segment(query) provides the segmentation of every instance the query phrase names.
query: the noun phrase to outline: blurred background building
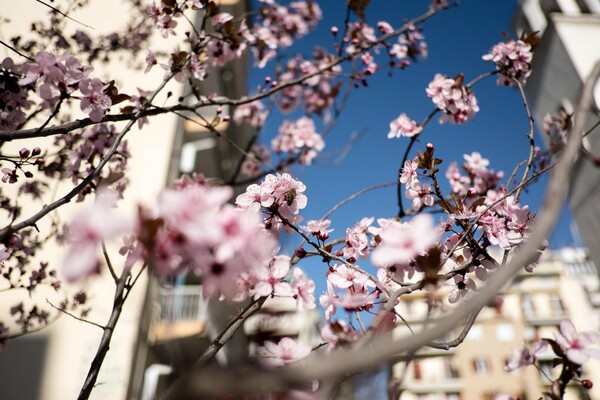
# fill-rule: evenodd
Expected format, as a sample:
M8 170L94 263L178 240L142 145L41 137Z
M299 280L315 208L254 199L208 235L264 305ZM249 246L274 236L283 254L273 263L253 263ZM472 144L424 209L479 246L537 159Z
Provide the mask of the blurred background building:
M513 29L519 37L523 33L539 32L541 42L534 52L532 72L526 83L525 88L539 130L543 132L544 116L548 114L555 116L563 112L569 115L574 113L583 84L595 65L600 59L600 0L522 0L518 4L513 21ZM580 157L577 161L572 177L572 188L568 195L571 208L584 243L596 265L600 267L600 175L600 169L588 157ZM584 138L584 147L596 157L600 157L600 130L597 126L600 121L599 109L600 101L600 85L595 85L595 102L589 112L587 129L592 131Z
M402 384L401 400L493 400L499 394L507 394L522 400L539 399L544 391L549 391L550 380L544 376L557 378L560 368L552 368L552 352L548 351L541 355L541 372L532 366L525 367L513 372L507 372L504 368L512 352L543 338L553 338L553 332L558 332L560 322L568 317L580 331L598 331L600 327L600 303L599 282L596 268L584 249L564 248L556 251L548 251L532 273L524 271L517 276L513 283L502 292L502 301L498 301L482 310L462 344L449 350L425 349L417 353L409 363L400 362L392 367L391 379ZM403 297L397 309L416 333L423 325L427 311L426 293L416 292ZM596 384L592 390L585 389L576 382L568 388L566 399L600 399L600 390ZM584 366L585 376L593 380L600 376L600 360L592 360ZM440 339L441 343L456 339L461 330L457 330ZM405 334L409 333L407 328L401 325L397 328ZM447 293L440 293L440 299L447 298Z

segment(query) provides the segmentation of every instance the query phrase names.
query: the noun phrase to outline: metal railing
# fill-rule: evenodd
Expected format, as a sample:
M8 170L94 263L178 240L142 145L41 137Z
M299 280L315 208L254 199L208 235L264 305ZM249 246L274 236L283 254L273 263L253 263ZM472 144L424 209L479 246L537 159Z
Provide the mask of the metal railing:
M202 296L202 286L196 285L184 285L186 286L163 287L159 287L157 300L158 304L158 320L165 321L183 321L206 320L208 313L208 303Z

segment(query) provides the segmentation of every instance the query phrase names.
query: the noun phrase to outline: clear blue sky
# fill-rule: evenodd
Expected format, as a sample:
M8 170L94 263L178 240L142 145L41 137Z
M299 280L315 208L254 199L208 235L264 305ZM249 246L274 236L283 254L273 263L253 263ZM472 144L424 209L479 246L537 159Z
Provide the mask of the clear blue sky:
M434 108L424 90L437 72L452 76L464 72L466 81L493 69L493 64L484 62L481 58L497 42L503 40L502 31L514 36L509 25L517 3L512 0L462 0L460 5L435 16L424 24L424 34L429 47L429 57L405 70L394 70L391 78L385 69L385 58L381 59L383 69L369 80L369 88L361 88L354 91L335 128L326 139L325 155L344 147L352 133L364 132L345 159L336 166L318 165L294 170L295 175L307 184L309 205L301 214L308 219L317 218L339 201L367 186L396 180L399 167L408 139L387 139L390 121L403 112L419 122ZM413 151L412 157L430 141L436 146L437 153L444 161L441 167L443 173L451 161L456 160L461 164L463 154L477 151L490 160L490 168L504 171L507 177L516 164L526 158L528 153L528 123L517 88L496 87L495 77L478 83L473 89L481 109L473 120L461 126L433 122L429 124ZM397 213L395 187L372 192L347 205L332 216L335 237L344 234L346 228L364 216L391 217ZM429 2L424 0L403 1L373 0L367 12L367 20L372 26L382 19L397 27L401 26L403 18L413 18L425 12ZM329 30L332 25L341 26L345 15L345 0L328 0L319 2L323 10L324 18L318 30L300 41L299 46L289 49L290 54L296 52L309 53L315 43L331 49L332 37ZM551 240L552 248L573 244L569 224L570 216L564 216ZM523 194L522 204L530 204L532 210L538 209L545 183L545 178ZM266 145L276 133L282 119L277 115L266 127ZM264 78L266 71L254 70L249 87L253 87ZM542 145L541 137L536 133L536 143ZM297 240L293 237L288 246L295 246ZM292 114L286 118L295 118L300 114Z

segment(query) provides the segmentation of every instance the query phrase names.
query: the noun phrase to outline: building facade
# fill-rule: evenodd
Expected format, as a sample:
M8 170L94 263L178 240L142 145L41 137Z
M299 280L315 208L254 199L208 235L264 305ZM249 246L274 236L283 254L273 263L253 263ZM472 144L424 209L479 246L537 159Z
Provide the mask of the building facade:
M581 249L565 248L560 250L548 252L532 273L523 271L502 293L503 300L483 309L477 318L462 344L449 350L425 349L416 354L409 363L399 362L392 367L392 378L401 385L401 400L493 400L498 394L507 394L516 399L527 400L539 399L544 391L549 391L550 380L546 376L555 378L560 371L558 367L552 368L552 355L550 351L540 355L541 371L531 366L507 373L505 366L512 352L543 338L553 338L553 332L558 332L560 323L565 318L571 319L579 331L598 331L600 327L600 299L598 278L595 267L586 251ZM407 321L415 332L419 330L427 313L427 307L423 293L414 293L408 296L403 296L397 310ZM591 391L574 382L568 389L565 399L600 399L600 391L596 385ZM585 377L595 381L600 375L600 360L592 360L584 366ZM452 340L459 334L459 330L439 339L444 342Z
M531 75L524 87L538 127L543 132L543 123L545 115L574 114L583 84L600 58L600 0L524 0L519 2L513 21L513 28L518 37L523 33L539 32L542 40L534 53ZM571 208L584 243L596 265L600 267L600 185L600 170L588 157L581 157L577 160L572 177L572 186L568 195ZM596 126L600 120L600 85L596 85L594 93L595 100L589 112L584 143L586 150L596 157L600 157L600 129Z

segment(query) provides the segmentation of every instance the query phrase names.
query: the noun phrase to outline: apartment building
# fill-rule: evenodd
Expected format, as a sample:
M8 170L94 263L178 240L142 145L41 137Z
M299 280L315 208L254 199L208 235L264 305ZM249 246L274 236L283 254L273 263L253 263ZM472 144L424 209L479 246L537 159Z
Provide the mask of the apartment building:
M594 264L590 261L589 254L584 249L564 248L556 251L548 251L532 273L524 271L518 275L512 284L503 290L501 299L482 310L462 344L449 350L423 349L408 362L399 362L392 367L392 379L401 382L401 400L470 400L493 399L499 394L507 394L523 400L539 399L544 391L548 391L550 381L546 376L555 378L561 369L552 367L552 352L541 354L541 372L531 366L508 373L504 367L512 352L545 337L552 338L564 318L570 318L579 331L598 331L600 327L600 298L598 278ZM417 292L403 297L397 309L416 333L422 327L427 313L427 306L422 292ZM589 391L576 382L568 388L566 399L600 399L600 392L597 386ZM593 381L600 377L600 360L592 360L584 366L585 376ZM458 337L459 329L439 340L446 342Z
M592 70L596 62L600 60L600 47L598 43L600 36L600 0L520 0L513 19L513 29L519 37L523 33L539 32L541 41L534 53L531 76L528 78L525 89L538 129L543 132L544 115L549 114L555 116L561 113L572 115L575 111L583 84ZM596 265L600 267L600 185L600 169L588 158L580 157L576 163L571 182L572 187L568 195L571 208L584 243ZM600 85L595 86L594 103L589 111L584 147L596 157L600 156L600 129L596 126L600 120Z

